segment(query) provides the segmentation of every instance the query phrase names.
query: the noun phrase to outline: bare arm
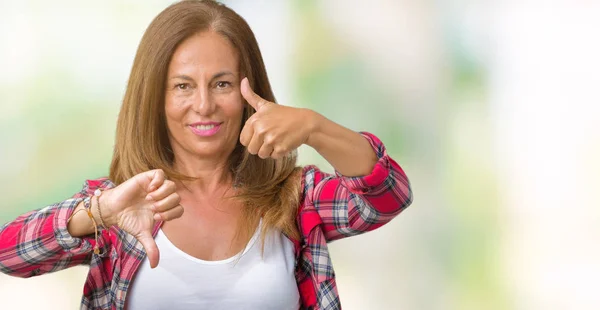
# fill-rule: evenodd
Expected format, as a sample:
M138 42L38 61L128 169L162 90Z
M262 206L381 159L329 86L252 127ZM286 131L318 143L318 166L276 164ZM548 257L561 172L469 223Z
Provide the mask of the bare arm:
M376 164L378 159L369 142L360 134L344 127L330 120L318 113L311 111L313 122L311 133L308 138L306 144L312 147L322 156L340 173L345 176L362 176L370 174Z

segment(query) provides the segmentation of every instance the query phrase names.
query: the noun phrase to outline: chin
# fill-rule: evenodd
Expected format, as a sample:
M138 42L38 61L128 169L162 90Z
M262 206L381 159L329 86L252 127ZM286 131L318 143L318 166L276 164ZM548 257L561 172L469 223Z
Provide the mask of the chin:
M206 158L215 157L223 157L225 153L228 158L235 146L229 147L224 145L220 143L207 143L210 145L204 145L196 147L193 152L196 155L200 157L208 157Z

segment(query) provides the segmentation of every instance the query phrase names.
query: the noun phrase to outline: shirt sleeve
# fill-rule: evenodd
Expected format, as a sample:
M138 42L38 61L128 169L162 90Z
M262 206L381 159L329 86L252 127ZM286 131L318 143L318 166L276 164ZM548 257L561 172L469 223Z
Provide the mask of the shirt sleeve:
M67 230L67 221L78 204L87 197L91 196L94 190L99 187L107 187L110 181L101 178L101 180L86 181L82 190L71 198L61 202L21 215L13 221L6 224L0 229L0 272L13 276L22 277L31 277L68 268L77 265L89 263L96 242L93 235L80 238L72 237ZM99 245L102 253L106 253L107 242L104 240L109 240L105 235L99 233Z
M389 157L383 144L377 137L369 133L360 132L369 142L377 156L378 160L371 173L365 176L353 177L345 177L336 170L335 175L322 172L314 165L304 167L303 182L304 204L303 209L316 211L323 229L327 242L359 234L373 230L387 223L412 203L412 193L407 176L399 165ZM305 233L310 228L302 227Z

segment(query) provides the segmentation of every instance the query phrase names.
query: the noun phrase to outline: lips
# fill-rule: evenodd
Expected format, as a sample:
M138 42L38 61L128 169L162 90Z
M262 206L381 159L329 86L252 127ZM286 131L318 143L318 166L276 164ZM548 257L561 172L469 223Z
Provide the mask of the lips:
M193 126L197 129L202 131L206 131L212 129L216 126L218 125L212 124L209 125L199 125Z
M199 123L194 123L189 125L189 127L193 133L199 136L211 136L217 133L221 127L222 123L216 122L197 122Z

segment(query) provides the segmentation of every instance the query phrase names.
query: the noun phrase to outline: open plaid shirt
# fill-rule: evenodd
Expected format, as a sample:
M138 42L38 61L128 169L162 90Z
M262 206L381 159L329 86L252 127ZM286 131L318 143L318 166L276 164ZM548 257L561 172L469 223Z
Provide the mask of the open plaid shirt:
M371 174L360 177L345 177L338 173L334 175L324 173L314 166L307 166L303 168L302 197L297 218L302 240L293 240L297 257L295 273L302 302L302 309L336 310L341 308L332 264L328 251L327 242L355 235L378 228L391 220L411 203L412 195L407 177L398 164L388 156L381 141L372 134L362 133L370 142L379 159ZM98 242L103 252L99 255L92 254L95 243L94 237L74 238L67 232L67 221L76 206L84 199L91 196L96 188L108 189L115 186L109 179L88 180L81 191L68 200L25 214L0 228L0 272L17 277L30 277L60 270L82 264L89 264L90 270L84 286L81 309L124 309L127 291L136 272L146 254L141 244L134 237L117 227L102 231ZM157 222L153 231L155 237L162 222Z

